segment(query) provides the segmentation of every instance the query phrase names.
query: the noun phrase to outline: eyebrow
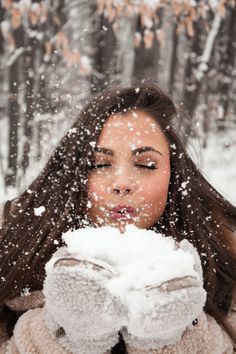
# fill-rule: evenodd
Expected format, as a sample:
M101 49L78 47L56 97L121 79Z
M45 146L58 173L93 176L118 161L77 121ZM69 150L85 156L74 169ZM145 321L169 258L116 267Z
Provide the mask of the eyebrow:
M160 152L160 151L153 148L154 147L146 146L142 146L144 147L137 148L133 150L132 151L132 155L136 155L141 154L145 152L152 151L150 152L155 152L162 156L164 155ZM94 149L94 151L98 153L102 153L110 156L114 156L114 154L112 150L105 148L97 146Z

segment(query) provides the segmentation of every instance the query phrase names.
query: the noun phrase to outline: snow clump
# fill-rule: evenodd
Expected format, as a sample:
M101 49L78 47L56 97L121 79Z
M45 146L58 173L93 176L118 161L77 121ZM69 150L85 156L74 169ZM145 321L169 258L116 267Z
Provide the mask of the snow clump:
M46 210L44 206L41 206L37 208L34 208L34 215L37 216L41 216L45 211Z
M83 256L100 262L104 262L115 269L119 275L108 281L106 285L109 290L115 295L125 299L128 292L141 289L151 284L158 286L173 279L187 276L200 277L194 268L194 258L192 254L179 248L173 238L158 234L153 231L140 229L132 225L127 225L124 233L120 233L119 229L106 226L98 228L87 228L66 232L62 237L66 244L68 252L74 257Z

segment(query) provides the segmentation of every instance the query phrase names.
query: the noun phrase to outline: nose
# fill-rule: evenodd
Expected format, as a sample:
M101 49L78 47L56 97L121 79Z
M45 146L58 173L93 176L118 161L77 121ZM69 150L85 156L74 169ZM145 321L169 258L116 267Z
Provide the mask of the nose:
M129 163L121 161L118 165L117 163L117 168L114 173L111 177L111 182L110 186L111 188L111 192L116 195L122 196L132 194L135 188L136 181L133 170L131 168Z
M127 195L132 193L134 188L134 186L129 175L125 174L121 174L123 175L118 176L114 179L111 188L112 186L112 192L117 195Z
M123 188L119 186L119 187L117 186L115 187L113 187L113 192L116 194L121 195L130 194L131 190L131 188L127 188L123 187Z

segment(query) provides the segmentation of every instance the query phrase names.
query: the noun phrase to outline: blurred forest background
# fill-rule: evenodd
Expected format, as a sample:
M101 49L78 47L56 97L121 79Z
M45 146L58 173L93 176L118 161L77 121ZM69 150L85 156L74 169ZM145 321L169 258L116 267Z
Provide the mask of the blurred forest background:
M44 0L40 1L24 0L0 0L0 184L0 200L2 201L18 194L41 169L55 146L66 130L73 122L85 101L92 95L108 86L127 83L144 79L156 82L170 94L178 105L190 114L192 125L197 128L200 138L197 143L202 149L200 165L210 179L215 179L217 187L236 203L236 41L236 0ZM179 127L185 132L186 143L193 141L195 137L190 134L190 123L185 123Z

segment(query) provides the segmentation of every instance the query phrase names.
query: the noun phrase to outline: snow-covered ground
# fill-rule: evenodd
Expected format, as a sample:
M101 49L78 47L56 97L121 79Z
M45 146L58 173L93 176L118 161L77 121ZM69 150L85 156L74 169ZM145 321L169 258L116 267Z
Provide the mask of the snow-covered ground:
M212 183L214 187L235 205L236 205L236 130L232 129L225 132L221 132L216 134L210 133L208 140L208 145L206 149L201 149L199 142L192 142L193 147L190 150L191 155L202 171L207 179ZM0 203L19 195L38 174L46 162L56 143L61 137L66 130L66 125L61 129L56 132L57 140L54 135L54 141L50 141L51 145L48 145L48 138L44 139L44 147L43 160L31 163L31 166L28 171L26 176L19 181L17 189L6 189L4 186L4 181L2 171L6 163L5 159L7 143L7 123L6 119L1 119L0 122ZM62 128L60 124L58 125Z

